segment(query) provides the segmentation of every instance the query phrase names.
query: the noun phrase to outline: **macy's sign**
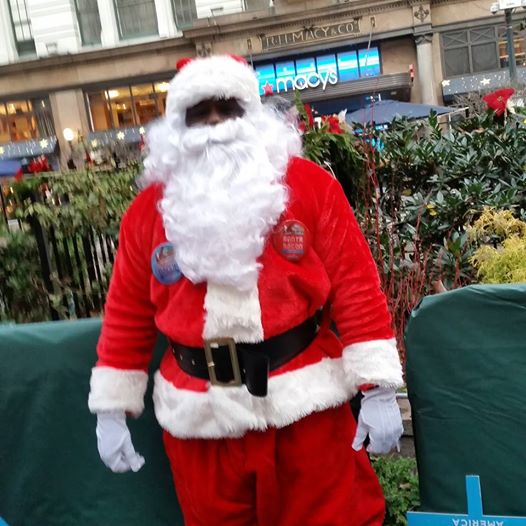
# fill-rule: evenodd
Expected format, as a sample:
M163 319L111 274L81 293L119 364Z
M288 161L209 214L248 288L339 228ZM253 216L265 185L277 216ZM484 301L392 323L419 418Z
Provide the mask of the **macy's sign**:
M295 90L302 90L308 88L315 88L321 86L324 91L329 83L333 85L338 82L338 77L336 71L330 70L331 71L317 72L313 72L305 74L299 74L295 76L276 78L276 89L277 93L286 92L290 89Z

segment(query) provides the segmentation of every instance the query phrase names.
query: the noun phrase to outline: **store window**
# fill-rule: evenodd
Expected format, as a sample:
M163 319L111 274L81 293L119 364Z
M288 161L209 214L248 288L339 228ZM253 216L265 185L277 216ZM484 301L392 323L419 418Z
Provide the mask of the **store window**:
M129 86L122 86L112 87L102 91L92 92L87 94L93 131L101 131L109 129L134 126L142 126L164 114L166 106L166 97L168 86L167 80L154 83L148 83Z
M514 30L514 48L516 63L519 66L526 66L526 54L524 34L522 31ZM509 68L509 59L507 43L506 29L502 26L499 30L499 60L501 68Z
M197 17L197 12L195 2L195 0L172 0L172 7L174 15L175 22L177 27L181 29L191 27L194 21Z
M81 35L82 44L86 45L101 44L101 25L97 0L75 0L78 22Z
M158 34L157 18L154 0L114 0L120 36L124 39L155 35Z
M14 141L22 141L55 135L53 120L49 105L48 99L33 99L31 100L18 100L0 101L0 143L4 143Z
M36 52L35 45L31 28L30 18L29 18L26 0L8 0L8 4L13 31L17 50L20 55L33 54Z
M496 70L500 68L508 67L508 54L505 28L496 26L485 26L464 30L446 32L442 34L442 43L445 73L446 77ZM524 35L516 30L514 38L514 44L517 65L526 65L526 60L524 40Z
M264 95L266 86L270 85L275 93L285 92L294 89L303 89L311 87L325 86L332 84L351 81L360 78L377 76L381 74L381 68L380 53L377 47L343 50L339 52L289 59L274 63L256 65L255 69L260 87L260 94Z

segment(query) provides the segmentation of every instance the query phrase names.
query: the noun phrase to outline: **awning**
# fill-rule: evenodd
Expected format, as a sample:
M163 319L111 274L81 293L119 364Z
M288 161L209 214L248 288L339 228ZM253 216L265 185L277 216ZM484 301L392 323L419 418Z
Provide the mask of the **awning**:
M12 160L4 161L0 160L0 177L15 177L22 170L22 166L21 162Z
M57 138L53 136L25 141L20 141L0 144L0 160L20 159L37 157L41 155L48 155L54 153L57 146Z
M409 119L419 119L428 118L432 111L439 115L451 113L458 111L458 108L421 104L416 104L403 102L392 100L383 100L369 105L364 108L346 115L346 119L348 123L364 124L368 123L383 124L392 122L397 117L401 117Z

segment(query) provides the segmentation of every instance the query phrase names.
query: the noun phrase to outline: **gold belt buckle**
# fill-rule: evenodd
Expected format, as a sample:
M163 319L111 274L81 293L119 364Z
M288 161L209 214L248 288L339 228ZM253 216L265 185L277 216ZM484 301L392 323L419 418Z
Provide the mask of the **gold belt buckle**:
M212 339L204 340L204 350L211 384L224 387L242 386L241 372L237 353L235 340L232 338L216 338ZM228 382L220 382L217 378L212 350L220 347L221 346L228 346L234 379Z

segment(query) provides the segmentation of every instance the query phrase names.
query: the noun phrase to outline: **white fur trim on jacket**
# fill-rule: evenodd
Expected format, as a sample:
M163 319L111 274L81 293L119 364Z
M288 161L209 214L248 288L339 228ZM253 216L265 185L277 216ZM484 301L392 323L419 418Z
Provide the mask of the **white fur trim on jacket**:
M182 68L171 82L167 98L167 104L166 115L183 114L190 107L208 98L237 98L247 111L260 105L259 86L254 70L247 65L237 61L228 55L218 55L194 59Z
M206 312L203 334L204 340L219 337L229 337L240 343L254 343L261 342L264 338L261 317L261 310L257 285L249 291L239 290L231 286L215 284L208 281L204 305Z
M103 366L99 366L92 369L88 407L92 413L114 410L123 410L131 413L135 416L139 416L144 409L144 396L147 386L148 380L148 376L146 372L138 370L124 370Z
M245 386L235 387L225 387L211 386L207 392L199 392L177 389L158 372L155 376L154 397L155 412L160 425L174 436L181 438L214 438L239 437L249 430L264 430L270 427L280 428L295 422L312 413L341 405L351 398L354 393L350 389L346 380L341 359L327 358L315 364L270 378L269 383L268 395L262 399L249 394Z
M385 387L397 388L403 385L402 369L396 345L395 338L386 340L376 340L352 344L346 347L343 352L343 364L348 380L355 389L364 384L373 384Z

